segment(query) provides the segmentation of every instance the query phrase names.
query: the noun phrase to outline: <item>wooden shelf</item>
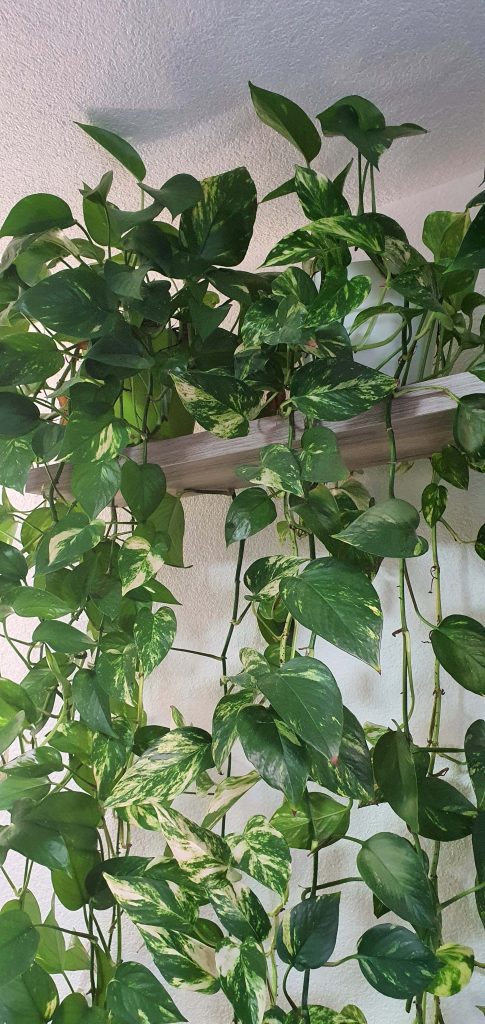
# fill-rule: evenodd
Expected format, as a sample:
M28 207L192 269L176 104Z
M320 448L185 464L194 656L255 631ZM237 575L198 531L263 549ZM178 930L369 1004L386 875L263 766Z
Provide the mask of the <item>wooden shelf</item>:
M225 491L249 485L234 473L238 465L257 463L260 448L271 443L285 443L287 438L287 421L280 417L267 417L252 422L247 437L225 440L205 432L168 440L149 442L149 461L161 465L166 475L168 490L173 493L197 493L201 491ZM462 373L406 388L402 394L397 394L393 404L393 423L399 461L426 458L452 440L452 424L456 402L442 389L449 389L459 397L472 393L485 393L485 384L469 373ZM355 470L388 463L388 442L386 433L384 403L379 404L351 420L328 424L337 436L342 457L349 469ZM49 484L49 478L44 467L31 469L25 490L30 493L41 494ZM66 498L70 499L70 467L66 465L59 487ZM130 450L130 456L137 461L141 461L141 445ZM301 434L302 424L300 419L297 424L297 439Z

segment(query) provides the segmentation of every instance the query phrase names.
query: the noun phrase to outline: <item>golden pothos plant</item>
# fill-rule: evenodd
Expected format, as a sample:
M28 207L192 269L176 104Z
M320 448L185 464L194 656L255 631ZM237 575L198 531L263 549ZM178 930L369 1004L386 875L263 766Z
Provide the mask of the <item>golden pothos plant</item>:
M249 247L258 207L255 184L245 166L199 181L182 172L156 188L145 184L145 165L130 144L102 127L79 126L135 177L143 200L133 212L119 209L110 199L112 171L82 190L82 221L61 197L38 193L19 200L4 220L0 289L0 480L4 487L0 523L0 599L2 634L19 659L19 679L0 678L1 806L1 872L12 893L0 914L0 1017L3 1024L165 1024L183 1020L173 987L194 989L202 1002L221 988L228 1001L227 1020L244 1024L366 1024L357 993L346 1007L315 1006L312 970L338 966L332 956L338 934L340 890L348 883L371 891L375 910L358 942L338 963L356 959L365 984L403 1003L418 1023L453 1021L453 997L483 967L463 936L449 932L446 908L468 895L485 925L485 721L474 721L452 749L441 746L442 681L485 695L485 628L458 607L443 615L439 537L458 533L445 517L449 487L467 490L469 475L485 468L484 327L476 275L485 265L485 192L475 196L464 212L430 212L423 227L423 252L411 246L401 225L377 212L375 175L385 151L399 138L423 132L416 124L388 125L377 106L358 96L347 96L318 115L319 128L293 101L251 85L252 101L259 117L299 150L295 174L260 202L291 196L302 212L302 226L275 243L260 272L237 270ZM252 419L271 414L286 419L289 440L262 448L258 465L240 467L241 489L233 495L226 521L226 544L237 545L234 602L221 655L211 659L222 690L214 709L211 734L175 715L173 725L147 724L142 684L175 644L177 602L183 601L183 575L175 598L164 582L164 566L183 566L184 515L180 496L167 493L163 468L151 459L151 440L188 433L195 423L225 439L245 435ZM409 384L451 374L455 367L473 372L478 388L456 402L453 441L431 458L429 483L413 505L399 497L392 397ZM395 567L401 609L402 678L379 681L395 692L394 722L363 728L329 668L314 653L318 637L378 671L384 617L375 584L384 558ZM340 455L331 423L351 418L384 401L389 443L388 498L376 503ZM427 626L434 657L427 736L414 729L413 643L409 608ZM477 868L466 889L443 900L439 869L441 845L470 837ZM229 809L259 781L281 793L281 805L270 820L257 813L234 835ZM351 809L389 804L396 827L363 840L348 833ZM323 137L344 136L357 155L333 180L314 168ZM435 617L426 621L408 573L408 560L424 556L430 544ZM238 623L247 612L255 616L262 642L240 652L241 671L228 676L228 658ZM326 847L349 840L356 848L354 875L331 881L325 866ZM164 983L147 967L124 959L125 918L133 920ZM29 512L17 507L31 465L46 467L46 496ZM310 853L308 886L295 904L287 899L293 848ZM377 301L369 306L370 279L348 273L356 247L370 259L383 284ZM253 560L247 540L275 521L281 552ZM51 876L52 909L43 920L30 882L33 864ZM443 777L453 758L468 765L473 801ZM142 828L160 837L157 859L133 855L133 836ZM197 822L181 814L176 801L189 790L201 795ZM231 750L239 742L249 765L243 777L231 774ZM17 638L19 616L35 623L28 641ZM296 1001L286 982L299 971L302 993ZM377 367L362 364L358 353L376 349ZM73 912L71 929L58 922L58 906ZM485 554L484 526L475 541L477 561ZM21 857L24 881L13 881ZM380 323L394 324L385 338Z

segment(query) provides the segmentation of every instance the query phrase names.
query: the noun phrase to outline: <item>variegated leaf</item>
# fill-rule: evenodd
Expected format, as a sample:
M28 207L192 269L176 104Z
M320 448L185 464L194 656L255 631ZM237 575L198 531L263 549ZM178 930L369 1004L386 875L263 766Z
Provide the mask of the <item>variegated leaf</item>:
M305 326L314 329L318 329L336 321L340 321L354 309L362 304L369 293L371 285L370 278L359 275L347 280L347 270L339 268L328 273L325 278L317 298L311 307L305 319Z
M254 938L261 943L267 936L271 927L270 920L257 896L248 888L237 884L231 885L227 882L225 885L211 889L210 901L222 925L231 936L242 941L248 937Z
M436 949L436 956L442 965L427 990L438 997L448 997L456 994L462 990L470 981L473 973L475 962L474 950L469 947L452 943L448 943Z
M104 877L109 888L117 902L136 924L152 925L177 930L183 930L197 919L197 904L189 893L171 879L166 879L163 863L152 865L145 858L133 857L124 857L108 863Z
M333 421L345 420L365 411L384 398L395 389L396 383L394 379L359 363L340 365L338 360L326 361L318 359L313 362L305 364L296 370L292 380L291 396L294 407L309 417L315 417Z
M237 475L253 483L261 485L270 491L278 493L287 492L300 496L304 494L300 476L300 467L297 457L284 444L271 444L262 448L260 452L260 466L243 466L236 468Z
M339 1019L339 1015L335 1011L323 1006L313 1005L308 1007L308 1020L307 1024L336 1024ZM300 1024L301 1018L299 1010L294 1010L289 1013L285 1019L285 1024Z
M117 966L116 972L108 986L106 996L106 1006L116 1024L147 1024L170 1024L186 1020L177 1008L169 994L151 972L141 964L125 961ZM88 1024L87 1016L84 1024ZM76 1024L82 1024L81 1020Z
M143 585L146 581L152 578L160 570L164 563L164 558L169 545L164 541L152 545L146 538L138 534L133 534L125 541L120 550L118 558L118 567L122 585L122 593L124 594Z
M107 802L107 806L120 808L132 805L147 805L170 801L177 795L183 792L192 780L202 771L212 766L211 746L209 733L194 727L187 727L167 732L157 743L147 749L141 757L132 765L119 782Z
M115 735L111 737L98 732L94 734L91 756L89 762L91 766L98 789L98 798L103 801L109 794L117 778L125 766L131 752L133 736L132 731L127 723L121 721L112 723L112 728Z
M251 692L242 690L223 696L215 707L212 723L212 749L215 765L220 770L228 756L237 738L237 718L241 709L250 705L253 699Z
M336 1024L367 1024L366 1018L360 1009L356 1005L349 1004L343 1008L338 1015L337 1013Z
M97 681L103 690L114 699L134 707L137 701L136 666L136 652L133 644L126 644L126 637L122 634L106 634L102 637L95 668Z
M242 834L228 837L234 859L240 868L256 880L278 894L283 900L286 895L291 869L291 856L289 847L279 831L261 815L256 815L249 819Z
M148 608L141 608L137 615L133 630L135 642L144 674L148 675L165 658L173 643L176 631L176 618L172 609L168 608L159 609L156 613L152 613Z
M379 655L383 621L382 611L378 594L365 573L334 558L319 558L309 564L299 577L282 579L280 593L288 611L303 625L339 648L379 670Z
M266 959L261 948L255 940L248 938L240 943L226 939L220 946L216 954L216 961L220 974L221 987L232 1006L239 1024L261 1024L266 1006Z
M195 418L200 425L220 437L227 438L246 436L249 429L248 417L258 405L258 396L242 381L220 371L179 372L171 374L178 394L184 406Z
M333 675L323 663L314 658L301 656L285 663L281 668L259 678L258 683L260 690L270 702L277 713L290 728L306 742L329 758L338 755L343 729L343 715L341 694Z
M232 806L260 780L260 775L256 772L251 772L243 776L230 776L226 778L217 785L209 806L202 823L203 827L211 829L227 812Z
M209 946L185 934L167 930L148 925L139 925L139 930L158 969L168 984L178 988L184 988L208 994L216 993L220 986L214 950Z
M98 521L90 522L87 516L82 513L71 512L58 522L53 525L43 536L38 548L36 558L36 571L43 574L50 573L79 560L82 555L96 546L103 536L105 529L105 523Z
M63 436L62 445L59 454L62 460L73 463L101 461L110 461L116 458L129 441L129 434L126 424L121 420L112 418L111 411L98 418L89 417L84 410L75 410L70 416Z
M221 879L226 879L231 859L231 849L225 841L214 833L194 823L172 808L164 807L156 807L159 826L164 835L174 857L179 865L195 883L204 884L209 890L212 885L220 884Z
M297 575L306 559L290 556L274 555L259 558L249 566L244 575L244 582L254 599L260 600L277 597L281 581L284 577Z

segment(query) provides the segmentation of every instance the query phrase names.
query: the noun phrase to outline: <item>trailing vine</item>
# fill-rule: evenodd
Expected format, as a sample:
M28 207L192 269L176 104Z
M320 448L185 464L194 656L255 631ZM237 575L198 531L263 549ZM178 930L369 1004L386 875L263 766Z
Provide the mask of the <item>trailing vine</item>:
M200 181L185 173L148 187L144 162L130 144L102 127L79 126L137 181L143 199L137 210L122 211L110 199L113 173L81 189L82 221L59 196L35 194L18 201L0 229L8 241L0 266L0 602L2 636L17 662L19 679L0 678L0 806L7 816L0 829L1 873L10 894L0 913L0 1017L8 1024L165 1024L184 1020L173 989L192 989L204 998L221 990L228 1002L227 1019L242 1024L367 1024L356 993L346 1007L316 1005L314 970L338 968L356 960L365 984L402 1004L419 1024L450 1022L449 1000L485 967L465 936L450 934L445 910L469 896L485 926L485 721L474 721L452 747L442 745L443 690L452 686L485 695L485 627L460 609L450 615L441 537L474 543L477 559L485 558L485 525L474 539L465 537L445 518L449 486L467 491L470 473L485 469L485 335L477 277L485 262L485 192L475 195L464 212L432 212L425 220L422 240L432 259L410 244L402 227L377 211L376 175L382 156L396 140L424 132L417 124L387 125L381 110L363 98L349 95L318 115L319 127L289 99L250 85L257 116L297 148L303 163L260 202L292 197L307 220L273 246L260 272L236 269L247 253L257 213L256 187L244 166ZM272 415L287 421L287 442L264 446L257 465L238 467L241 488L226 496L225 542L235 547L233 602L220 654L175 643L177 597L164 584L164 566L184 567L182 496L167 492L164 471L151 457L151 441L188 434L196 424L224 439L247 435L251 419ZM396 395L406 387L427 389L457 369L472 371L470 393L458 399L448 378L442 387L456 403L452 442L430 459L430 481L413 505L399 496L402 476L393 423ZM209 734L172 709L172 726L147 722L143 682L172 650L207 658L221 687ZM394 695L395 719L381 724L359 723L326 660L322 640L379 673L383 626L400 638L402 677L381 679ZM388 498L377 501L342 458L330 424L357 416L381 402L388 441ZM335 960L341 890L348 885L372 893L374 915L355 947ZM443 898L441 846L463 839L472 843L476 872L466 889ZM231 828L231 808L259 783L282 795L276 813L251 815L240 834ZM312 168L324 136L344 137L358 155L333 180ZM416 693L414 617L426 628L434 657L430 693ZM382 561L394 569L401 621L385 623L378 590ZM363 839L358 836L359 809L384 805L395 814L394 828ZM325 863L326 849L342 840L356 853L353 873L331 881ZM133 921L160 975L124 955L125 920ZM429 557L434 620L423 615L411 564ZM232 651L239 624L250 614L261 641L240 651L241 670L232 674ZM45 495L32 509L20 499L32 465L45 468ZM251 537L276 523L275 553L251 560ZM308 851L308 874L298 896L290 886L293 850ZM38 871L50 873L53 908L43 916L34 891ZM363 251L380 283L376 301L367 275L350 271L354 249ZM156 859L136 854L139 829L153 832L160 840ZM454 763L468 767L467 794L443 777ZM178 797L196 793L201 814L194 822L179 810ZM414 718L418 698L429 700L429 728L423 736ZM248 764L244 775L234 775L232 753L237 743ZM359 362L358 355L376 352L377 368ZM356 212L345 194L354 175ZM36 623L25 640L21 619Z

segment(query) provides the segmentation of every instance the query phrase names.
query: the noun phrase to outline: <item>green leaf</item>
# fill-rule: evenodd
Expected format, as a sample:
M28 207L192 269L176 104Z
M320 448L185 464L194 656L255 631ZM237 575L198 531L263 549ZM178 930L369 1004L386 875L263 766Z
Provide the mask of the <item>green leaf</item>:
M115 329L111 330L106 327L101 338L94 343L86 352L85 359L86 374L94 378L103 378L109 374L115 375L121 379L135 375L138 371L151 368L154 364L154 358L125 322L115 325Z
M260 689L286 724L312 747L331 758L338 755L342 735L343 717L341 695L335 680L329 669L316 659L308 657L298 657L286 662L279 670L260 677L258 684Z
M261 1024L266 1006L266 958L260 946L254 939L248 937L241 944L225 938L216 951L216 963L219 971L222 990L231 1004L240 1024Z
M429 526L434 526L442 517L446 509L448 492L444 486L432 482L425 487L422 494L421 502L423 515Z
M165 496L166 488L165 475L160 466L153 464L145 464L139 465L128 459L123 465L121 473L121 492L127 504L137 521L144 521L153 513Z
M0 439L0 483L17 491L22 492L26 484L28 473L35 457L30 440L24 437L19 437L11 439Z
M62 368L64 361L62 355L50 337L32 332L0 334L0 386L8 387L20 384L30 384L36 382L43 382Z
M338 540L374 555L381 557L404 558L419 556L426 552L428 548L427 541L415 533L420 521L419 514L413 506L403 499L392 498L373 506L363 513L341 532L335 535Z
M61 271L43 280L33 287L24 291L19 302L19 308L23 314L41 323L45 327L59 333L83 340L103 333L117 308L117 302L108 289L102 277L86 266Z
M349 213L349 206L340 189L334 182L310 168L297 166L295 172L294 185L304 213L307 218L312 221L337 215Z
M183 545L185 522L182 502L180 497L167 493L149 520L158 532L166 534L169 540L169 547L164 559L166 564L172 566L183 567L184 563L183 554Z
M237 475L246 479L253 483L259 484L271 491L280 492L287 492L298 495L303 496L303 489L300 478L300 469L298 460L295 454L289 450L287 446L282 444L270 444L260 449L260 466L245 466L237 467L236 471Z
M0 438L19 438L29 433L37 426L40 414L38 408L33 401L22 394L14 392L6 392L0 391Z
M261 487L251 487L239 492L228 509L225 525L225 537L227 545L239 541L244 540L262 530L276 519L276 509L273 501Z
M410 745L401 731L387 731L379 739L375 747L373 762L376 781L384 797L398 816L404 820L413 832L418 832L418 797L416 773Z
M235 266L243 260L251 238L257 207L256 192L253 180L245 167L240 167L201 181L203 197L196 205L182 214L179 227L181 244L191 253L213 263L224 266Z
M241 869L265 886L278 894L281 898L285 899L289 881L291 868L291 858L289 848L282 836L261 814L252 817L247 821L242 834L229 837L228 841L231 846L233 857Z
M374 783L371 760L365 737L364 731L357 718L344 705L343 710L343 732L337 764L313 750L310 754L309 774L321 786L340 795L366 802L374 799Z
M485 560L485 523L480 528L477 534L477 538L475 544L475 550L478 556L484 560Z
M340 892L319 896L311 896L285 912L278 930L276 949L281 960L299 971L321 967L328 961L335 947L339 920Z
M182 403L202 427L220 437L227 438L246 436L249 430L248 417L257 404L257 397L246 383L220 371L194 371L182 373L172 371L171 375Z
M118 561L118 567L122 585L122 591L123 595L141 586L158 572L164 564L167 545L165 541L153 544L140 534L132 534L124 542L119 552Z
M64 229L70 227L74 224L72 213L67 203L57 196L45 193L28 195L16 203L7 216L0 230L0 237L10 236L19 237L35 233L41 233L54 229Z
M67 623L54 621L44 622L37 626L32 635L33 642L38 643L45 643L54 650L67 654L80 654L95 646L95 641L84 633Z
M112 728L109 701L108 697L99 685L96 673L91 670L80 669L75 675L72 685L72 697L74 705L81 718L93 731L102 733L111 738L115 735Z
M474 789L477 801L477 806L479 811L485 811L485 721L480 719L470 725L465 736L464 746L469 775Z
M377 925L366 931L359 941L357 949L357 957L361 971L368 982L383 995L397 999L407 999L423 992L432 980L440 966L436 957L428 947L423 944L419 938L407 929L398 925L382 924Z
M102 510L106 508L119 490L121 479L121 470L116 460L109 461L78 463L72 467L71 484L72 492L78 503L91 518L96 517Z
M443 668L458 682L466 689L481 695L485 695L485 629L482 624L465 615L451 615L444 618L439 625L430 634L434 653Z
M350 95L339 100L316 117L320 122L323 134L327 136L342 136L352 143L374 167L378 167L380 157L390 146L394 139L425 133L425 129L417 125L407 123L396 126L387 126L382 112L370 101L357 95Z
M485 458L485 394L469 394L460 399L457 405L453 427L454 438L457 445L468 455L478 460Z
M303 480L315 483L324 483L341 480L348 476L348 472L340 456L337 438L333 431L323 425L305 429L301 438L301 451L300 455L301 475Z
M99 806L93 799L85 794L77 792L66 791L51 794L39 803L23 801L12 809L12 824L2 836L2 844L15 850L23 856L54 870L58 868L63 872L70 868L70 853L74 850L80 854L95 854L97 847L97 836L96 829L100 820Z
M104 128L92 125L75 122L83 131L108 152L132 174L139 180L143 180L146 173L146 168L141 158L132 145L115 133Z
M22 553L11 545L0 540L0 575L6 579L15 583L25 579L28 571L28 565Z
M167 207L174 218L188 209L192 208L195 204L203 199L203 191L200 182L191 175L182 173L174 176L162 185L160 189L151 188L145 185L141 186L143 191L147 193L163 207Z
M1 953L0 966L0 988L26 971L33 963L39 942L39 936L28 915L20 910L13 910L0 914L0 949Z
M68 615L71 610L69 604L54 594L49 594L48 590L40 590L35 587L22 587L16 593L11 604L16 615L20 615L26 618L59 618L63 615Z
M436 262L453 259L457 254L470 223L470 215L466 212L455 213L447 211L436 211L427 215L424 222L422 236L422 240L432 253Z
M419 931L435 929L436 920L435 897L425 869L423 861L408 841L391 833L384 832L374 835L363 843L357 857L357 868L365 883L385 906L400 917L409 922Z
M148 675L167 655L174 642L176 629L176 620L174 612L169 608L163 608L153 614L148 608L142 608L137 614L133 632L135 643L144 674Z
M249 82L250 93L253 105L260 120L276 131L296 147L308 162L318 155L321 147L321 142L317 129L306 113L294 102L279 94L258 87Z
M53 1020L53 1024L107 1024L107 1018L105 1010L94 1006L89 1006L84 996L79 993L74 993L67 996L59 1006L54 1015Z
M283 579L280 589L282 599L289 612L302 624L335 645L379 670L379 655L382 626L382 613L379 598L374 588L364 573L333 558L321 558L311 563L299 577Z
M447 942L436 950L436 957L440 963L440 967L432 982L426 989L438 998L452 996L461 991L470 981L473 973L475 962L474 951L470 947Z
M308 775L308 765L304 746L276 715L272 710L260 706L244 707L239 714L237 725L240 740L246 757L254 766L262 779L270 786L283 792L291 803L296 803L302 798Z
M156 804L169 801L184 791L199 774L212 766L210 735L203 730L193 727L186 727L168 732L157 742L148 748L144 753L125 773L106 802L107 806L122 807L134 804Z
M42 1024L51 1019L58 1001L58 994L54 983L42 967L37 964L33 964L23 975L12 980L0 988L0 1016L4 1024L26 1024ZM97 1024L93 1018L92 1024ZM62 1018L58 1019L63 1024Z
M221 698L215 708L212 723L212 752L216 767L220 770L229 755L238 736L238 718L240 710L251 704L253 699L253 694L243 691L231 693Z
M294 806L285 801L272 817L271 824L281 832L290 847L298 849L315 850L331 845L341 839L347 832L350 820L350 809L348 805L342 805L326 794L312 792L305 794L303 799L298 805Z
M218 991L220 983L216 966L214 950L203 942L182 933L146 925L141 925L139 930L156 965L163 977L170 985L208 994L212 994Z
M443 842L449 842L464 838L471 834L474 821L477 815L477 810L459 791L442 779L433 776L418 779L419 830L419 834L427 838Z
M292 404L306 416L335 421L345 420L367 410L391 393L395 387L394 379L361 364L340 365L334 360L322 365L323 361L318 359L300 367L293 375L291 389Z
M151 972L141 964L126 961L118 965L116 972L107 989L106 1004L108 1010L119 1024L141 1024L144 1018L152 1024L173 1024L171 1023L187 1020L177 1009L169 994Z

